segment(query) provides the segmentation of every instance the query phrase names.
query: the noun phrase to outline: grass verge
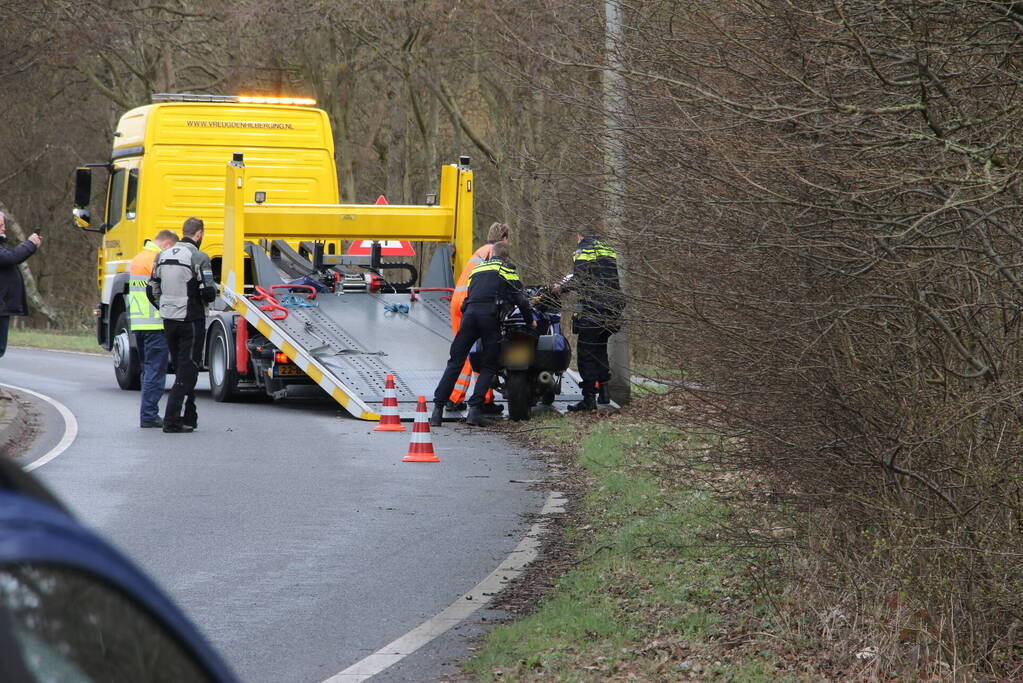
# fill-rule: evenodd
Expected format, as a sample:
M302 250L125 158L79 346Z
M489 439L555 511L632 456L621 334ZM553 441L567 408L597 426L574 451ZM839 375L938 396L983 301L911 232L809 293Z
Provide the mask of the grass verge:
M8 345L96 353L105 353L96 340L95 332L57 332L29 329L10 329Z
M631 389L634 398L638 398L646 396L655 396L664 395L670 392L671 387L662 384L642 383L637 383L633 382Z
M571 548L567 568L531 614L490 632L478 653L465 665L468 671L482 680L524 681L685 680L770 681L792 680L778 651L759 642L768 609L755 598L758 593L748 568L759 561L757 550L717 544L714 530L729 522L730 508L708 493L693 486L686 477L665 469L666 454L700 446L695 436L622 417L566 422L564 428L541 432L545 447L567 447L581 471L584 491L572 521L562 531Z

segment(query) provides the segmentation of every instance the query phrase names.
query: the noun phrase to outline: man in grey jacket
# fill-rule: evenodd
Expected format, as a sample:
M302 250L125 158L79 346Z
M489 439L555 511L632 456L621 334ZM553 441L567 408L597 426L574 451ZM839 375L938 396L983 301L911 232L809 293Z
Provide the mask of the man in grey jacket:
M5 354L8 337L10 315L24 316L28 314L28 309L23 280L18 265L34 254L42 241L41 237L34 233L24 242L15 248L6 247L6 219L4 214L0 211L0 358Z
M216 290L209 256L199 249L204 232L203 220L193 217L185 221L182 228L183 239L164 250L157 256L150 282L151 301L159 307L168 347L175 366L176 377L167 401L162 431L169 433L189 433L197 427L197 415L194 390L201 362L205 330L206 306L216 298Z

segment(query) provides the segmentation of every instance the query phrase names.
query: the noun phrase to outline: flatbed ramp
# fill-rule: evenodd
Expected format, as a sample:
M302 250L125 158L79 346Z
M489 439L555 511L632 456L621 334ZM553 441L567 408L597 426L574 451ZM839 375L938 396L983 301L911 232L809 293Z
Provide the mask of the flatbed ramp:
M290 309L287 319L276 322L282 332L293 339L373 412L378 413L384 398L386 376L393 373L400 412L403 403L410 403L413 411L419 394L432 399L433 391L446 361L452 337L446 303L436 293L425 293L412 303L408 294L387 294L349 293L344 295L321 294L315 299L316 307ZM385 304L405 304L410 308L407 314L385 310Z

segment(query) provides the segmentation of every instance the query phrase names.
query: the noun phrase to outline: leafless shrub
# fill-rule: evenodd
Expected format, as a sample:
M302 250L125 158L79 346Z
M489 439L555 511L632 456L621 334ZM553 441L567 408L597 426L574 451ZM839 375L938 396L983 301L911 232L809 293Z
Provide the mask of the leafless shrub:
M787 512L800 520L798 542L829 568L829 587L838 595L855 591L857 622L898 647L908 622L937 646L926 655L955 671L1014 675L1021 655L1008 633L1020 618L1019 521L1020 513L1020 244L1020 42L1023 19L1012 2L793 2L645 2L627 7L630 30L623 71L630 84L629 166L627 176L630 237L621 247L629 256L631 330L665 366L685 368L694 400L714 409L714 425L740 440L741 449L715 462L764 475ZM559 24L572 43L549 54L574 77L573 98L595 102L599 91L591 78L607 65L600 33ZM563 6L550 2L548 22L557 25ZM597 148L601 129L579 134ZM891 595L898 595L898 610L883 613ZM877 666L905 664L893 655ZM703 412L673 417L690 423Z

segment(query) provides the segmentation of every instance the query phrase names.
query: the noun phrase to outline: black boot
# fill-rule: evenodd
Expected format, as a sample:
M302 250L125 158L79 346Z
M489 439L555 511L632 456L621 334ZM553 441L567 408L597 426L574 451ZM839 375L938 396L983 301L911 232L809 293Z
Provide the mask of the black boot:
M602 405L608 405L610 402L607 385L607 382L602 381L598 383L597 390L597 394L596 403Z
M444 413L444 404L439 402L435 402L432 414L429 420L429 425L436 427L442 426Z
M481 412L486 415L501 415L503 412L503 406L495 403L484 403L480 408Z
M465 402L454 402L449 400L446 404L447 409L454 411L461 411L465 410L467 406Z
M492 420L488 417L482 414L480 406L469 406L468 413L466 419L466 423L473 426L484 427L492 424Z
M581 412L596 411L596 403L593 395L584 395L583 399L578 403L567 406L567 410L571 412Z
M596 410L596 405L595 396L599 390L595 381L583 381L580 385L583 398L581 402L567 406L567 410L571 412L586 412Z

